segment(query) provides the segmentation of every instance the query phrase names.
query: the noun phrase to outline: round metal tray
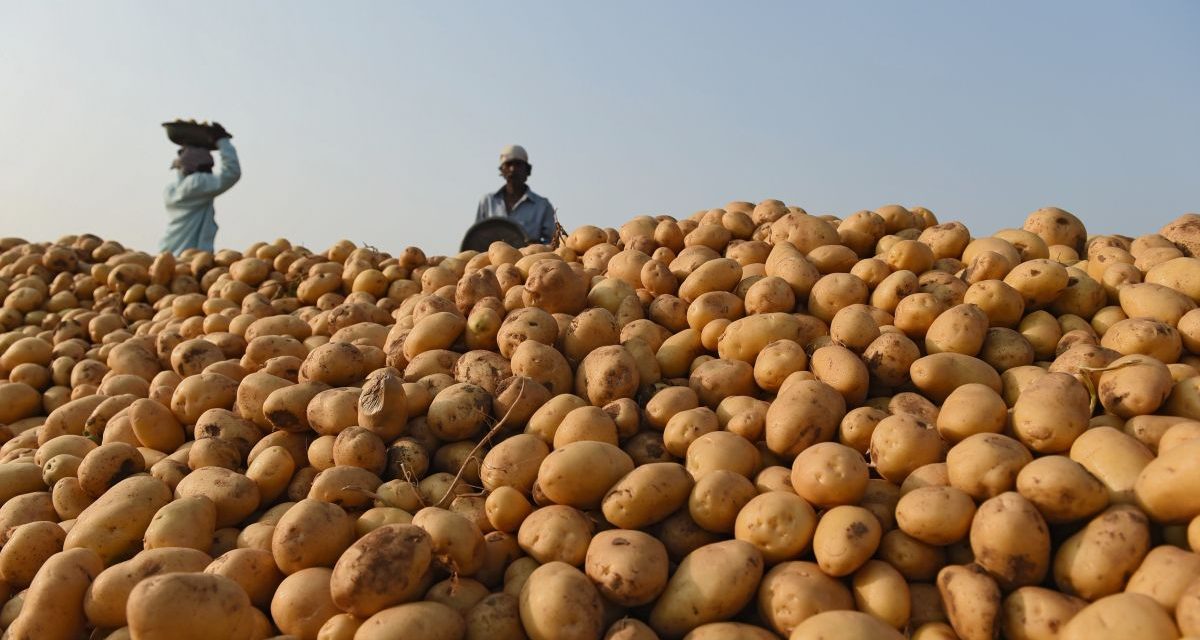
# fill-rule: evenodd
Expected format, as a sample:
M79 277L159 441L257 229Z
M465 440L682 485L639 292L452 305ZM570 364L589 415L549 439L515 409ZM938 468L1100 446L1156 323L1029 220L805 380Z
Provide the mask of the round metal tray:
M473 250L483 252L487 251L492 242L499 241L505 242L516 248L525 247L529 242L523 230L517 223L505 218L487 218L476 223L465 233L461 245L460 251Z

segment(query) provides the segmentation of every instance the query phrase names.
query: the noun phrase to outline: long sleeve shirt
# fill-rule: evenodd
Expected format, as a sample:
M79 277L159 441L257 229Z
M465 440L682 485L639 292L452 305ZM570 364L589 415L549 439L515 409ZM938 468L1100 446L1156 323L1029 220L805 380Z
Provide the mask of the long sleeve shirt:
M495 192L486 194L480 199L477 210L476 222L495 217L508 218L522 227L529 240L536 243L549 243L554 236L555 228L555 219L554 208L547 199L527 188L525 193L518 201L510 212L507 208L504 196L504 187Z
M197 172L184 176L181 170L176 169L164 192L164 199L168 220L166 233L161 243L161 250L178 254L189 248L213 251L215 236L218 228L213 204L215 197L231 188L241 178L241 170L236 151L228 137L217 141L218 165L212 173Z

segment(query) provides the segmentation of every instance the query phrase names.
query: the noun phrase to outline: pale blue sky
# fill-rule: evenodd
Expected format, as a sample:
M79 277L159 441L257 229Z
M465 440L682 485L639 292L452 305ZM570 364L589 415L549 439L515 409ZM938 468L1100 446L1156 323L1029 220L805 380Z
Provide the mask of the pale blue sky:
M1200 205L1200 2L752 2L748 3L582 2L55 2L0 0L0 234L45 240L85 230L154 251L164 223L160 196L173 150L158 123L179 116L219 120L234 133L244 168L243 182L217 201L218 245L238 248L282 235L320 250L342 237L394 251L413 243L435 253L455 251L482 192L497 189L496 156L505 143L525 144L535 168L531 186L558 206L563 226L613 225L641 213L685 215L735 199L779 198L812 212L843 215L893 202L930 207L942 220L961 219L978 235L1017 225L1038 206L1057 205L1082 216L1092 232L1145 233Z

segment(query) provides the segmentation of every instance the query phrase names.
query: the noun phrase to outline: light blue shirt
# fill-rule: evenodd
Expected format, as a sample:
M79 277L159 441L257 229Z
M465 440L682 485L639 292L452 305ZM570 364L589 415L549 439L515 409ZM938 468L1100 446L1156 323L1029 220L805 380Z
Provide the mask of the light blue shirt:
M214 198L232 187L241 178L241 170L236 151L228 138L217 141L218 162L212 173L197 172L184 176L181 170L176 169L164 192L164 199L168 220L167 229L161 244L161 251L169 251L177 255L190 247L212 252L218 226L215 220Z
M478 205L476 222L489 218L508 218L520 225L531 242L540 243L548 243L552 240L555 230L555 218L554 209L548 200L527 188L524 194L510 212L507 208L503 187L498 191L483 195Z

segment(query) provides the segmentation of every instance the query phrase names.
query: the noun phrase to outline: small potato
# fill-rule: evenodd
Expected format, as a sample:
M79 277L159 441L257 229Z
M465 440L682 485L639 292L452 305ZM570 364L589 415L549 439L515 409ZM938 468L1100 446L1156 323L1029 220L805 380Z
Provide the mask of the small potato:
M593 531L593 524L583 512L575 508L562 505L550 505L536 510L522 520L517 537L518 544L523 551L542 564L555 561L564 562L573 566L581 566L584 562Z
M1200 453L1200 439L1191 439L1164 451L1144 467L1137 477L1133 490L1138 503L1153 520L1160 523L1185 523L1200 515L1200 498L1188 487L1195 487L1200 468L1194 463Z
M878 520L867 510L856 506L838 506L824 513L818 523L813 538L813 552L818 564L826 574L837 577L851 574L866 562L877 550L882 533Z
M1140 593L1151 597L1167 611L1175 612L1182 595L1188 587L1200 574L1200 555L1169 545L1162 545L1152 549L1131 577L1125 588L1126 593Z
M546 442L534 435L526 433L513 436L502 441L490 450L484 458L480 470L480 477L484 488L493 491L501 487L511 487L522 493L528 493L537 479L538 470L542 462L551 451Z
M311 567L331 567L354 540L354 521L338 506L313 499L305 499L298 502L284 514L276 525L272 537L271 550L276 563L285 574L292 574Z
M960 489L975 499L982 500L1011 490L1015 485L1017 473L1033 459L1028 450L1013 439L1003 435L985 433L968 437L950 449L946 457L947 471L951 486Z
M273 596L284 576L277 567L270 552L259 549L234 549L216 558L204 569L204 573L219 575L229 578L238 583L249 596L253 605L262 608L269 607Z
M957 635L964 640L986 640L997 637L1000 627L1001 592L995 581L978 565L948 565L937 574L937 586L944 602L947 616Z
M917 540L933 545L945 546L963 539L967 534L975 514L975 505L970 496L960 490L946 486L929 486L912 490L901 497L895 510L897 524L903 532Z
M1102 637L1123 638L1136 638L1148 640L1172 640L1179 637L1178 630L1171 618L1153 599L1139 593L1122 593L1099 599L1077 613L1061 630L1059 637L1063 640L1089 640Z
M1022 392L1013 409L1013 431L1021 442L1034 451L1041 453L1057 453L1067 451L1076 438L1086 430L1091 413L1090 397L1086 388L1072 376L1061 373L1051 373L1035 381Z
M908 585L902 575L894 568L885 562L871 559L853 575L852 585L857 609L883 621L893 628L904 628L909 621L911 609L911 598Z
M956 389L947 397L938 414L936 421L937 432L951 445L978 433L1000 433L1005 427L1007 420L1007 409L1002 398L995 390L980 384L966 384Z
M772 564L796 558L809 546L818 525L815 512L805 500L794 493L771 491L752 498L737 514L734 525L735 538L753 545L767 563Z
M1065 523L1085 519L1104 509L1108 505L1109 497L1104 485L1087 471L1083 466L1066 456L1052 455L1035 459L1021 468L1016 479L1016 490L1036 507L1048 523Z
M1042 582L1049 567L1051 544L1049 530L1044 520L1031 503L1016 492L1006 492L982 502L971 523L970 542L976 562L990 573L1005 592L1023 586L1031 586Z
M62 551L66 533L57 523L41 521L22 524L12 528L5 534L6 540L0 551L0 580L16 588L28 587L45 562L55 555Z
M913 471L921 466L942 460L945 454L945 444L936 430L924 420L908 414L895 414L880 421L872 434L870 444L870 459L874 462L877 472L886 479L894 483L900 483Z
M767 572L758 591L758 611L775 632L788 636L807 619L824 612L854 609L855 602L849 589L839 581L826 575L815 563L800 561L780 563Z
M294 573L283 579L271 600L269 609L272 621L280 632L300 638L316 638L321 627L328 620L341 612L333 602L330 590L332 573L332 569L321 567L312 567Z
M155 513L146 530L144 538L145 549L168 548L188 548L208 553L212 544L212 536L216 529L216 504L203 494L175 500L162 507Z
M432 541L436 566L464 576L470 576L480 569L485 559L485 544L482 532L474 522L457 513L435 507L427 507L414 514L412 524L421 528L428 532Z
M866 490L869 476L867 464L860 453L844 445L833 443L819 443L802 451L792 464L791 483L797 494L812 504L824 508L858 503Z
M957 353L940 353L923 357L913 362L910 371L913 384L934 402L943 402L954 389L969 383L980 383L998 392L1002 389L999 375L992 367L977 359Z
M54 555L48 559L38 571L28 589L9 602L21 600L19 612L6 628L5 637L14 639L55 638L71 638L80 636L85 632L86 624L82 603L91 582L104 568L104 562L94 553L86 549L70 549Z
M1057 549L1053 563L1054 582L1061 591L1090 601L1119 592L1124 588L1128 578L1141 563L1150 549L1150 536L1149 523L1145 515L1135 507L1124 505L1114 505L1095 518L1083 529L1063 542Z
M1087 606L1086 601L1042 587L1026 586L1013 591L1004 599L1001 621L1001 627L1004 637L1026 640L1057 637L1060 629L1081 610Z
M569 565L557 561L536 568L528 577L520 591L519 605L521 622L532 640L565 640L569 638L597 638L603 631L603 604L599 593L584 573Z
M814 380L805 380L785 388L767 410L765 426L765 440L768 447L774 453L785 456L794 456L813 444L832 439L846 410L845 398L826 383Z
M751 600L762 577L763 565L761 554L754 546L739 540L729 540L703 546L690 553L679 565L650 613L649 622L656 632L665 637L681 637L693 629L704 624L730 618Z
M716 470L705 475L697 480L688 499L688 510L692 518L700 527L715 533L733 533L735 526L735 521L738 514L758 493L753 483L743 475L728 470Z
M668 556L663 544L645 532L615 529L602 532L595 536L588 547L585 568L586 572L602 595L611 602L626 607L640 606L652 602L666 587L668 575Z
M553 451L544 459L538 470L537 483L541 490L553 502L585 509L598 507L612 485L634 469L632 460L625 452L610 444L591 441L581 441L568 444L564 448Z
M1135 485L1142 471L1154 458L1149 449L1132 437L1112 427L1101 426L1090 429L1077 438L1070 450L1069 457L1081 465L1104 485L1112 503L1135 503Z
M716 431L702 435L695 440L687 447L686 456L687 470L693 478L699 478L712 471L722 469L735 471L747 477L753 476L760 469L761 457L760 452L751 441L737 434L726 431Z
M618 527L625 529L641 529L664 519L686 503L693 486L693 477L686 468L676 463L652 463L635 468L615 483L603 498L601 506L606 519Z

